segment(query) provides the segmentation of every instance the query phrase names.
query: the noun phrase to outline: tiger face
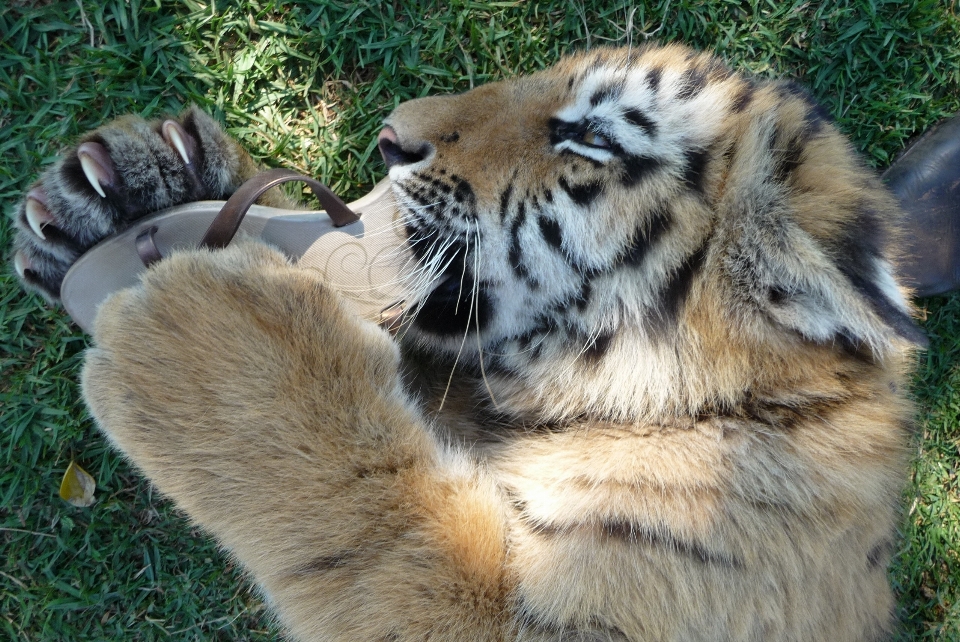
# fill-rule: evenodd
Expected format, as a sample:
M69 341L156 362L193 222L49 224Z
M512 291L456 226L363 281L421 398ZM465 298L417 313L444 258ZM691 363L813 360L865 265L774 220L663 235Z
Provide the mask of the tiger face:
M388 117L379 141L418 267L410 339L419 346L479 366L499 407L531 410L546 420L589 411L616 418L699 412L706 406L735 403L745 390L764 387L764 375L781 386L785 371L808 359L882 360L900 340L923 342L892 274L890 248L898 209L871 172L862 165L824 111L793 83L756 80L736 74L715 58L676 45L663 48L600 50L565 59L545 72L480 87L458 96L425 98L402 104Z

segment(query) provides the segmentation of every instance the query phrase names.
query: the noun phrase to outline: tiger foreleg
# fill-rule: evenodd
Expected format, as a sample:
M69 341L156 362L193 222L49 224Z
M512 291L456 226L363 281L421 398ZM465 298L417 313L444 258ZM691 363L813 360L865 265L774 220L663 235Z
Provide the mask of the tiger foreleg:
M504 576L505 525L492 483L437 443L399 385L397 351L388 334L348 313L335 295L309 273L290 266L280 254L256 243L241 243L221 252L190 252L172 256L147 274L140 287L116 294L102 308L82 379L85 398L101 428L158 487L215 537L251 571L296 639L412 640L433 639L468 640L502 639L508 628L508 582Z

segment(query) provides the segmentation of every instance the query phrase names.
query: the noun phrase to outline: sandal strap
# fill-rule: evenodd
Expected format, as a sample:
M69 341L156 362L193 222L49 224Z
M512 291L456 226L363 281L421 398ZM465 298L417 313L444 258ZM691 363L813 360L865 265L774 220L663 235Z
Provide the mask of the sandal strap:
M336 227L341 227L359 220L359 216L350 210L345 203L324 184L314 179L287 169L271 169L258 174L241 185L228 199L208 229L200 243L201 248L219 249L227 246L235 235L245 214L258 198L271 188L283 183L296 181L306 183L312 190Z
M138 254L145 267L149 267L163 258L155 242L154 236L158 229L155 225L143 231L136 237L135 246Z
M228 199L212 222L199 244L199 248L221 249L226 247L232 240L239 228L242 220L251 206L269 189L286 182L304 182L311 188L336 228L359 221L359 215L350 210L346 204L324 184L317 180L286 169L272 169L260 173L243 183ZM136 237L136 249L144 265L148 267L163 258L156 245L154 238L157 228L151 227Z

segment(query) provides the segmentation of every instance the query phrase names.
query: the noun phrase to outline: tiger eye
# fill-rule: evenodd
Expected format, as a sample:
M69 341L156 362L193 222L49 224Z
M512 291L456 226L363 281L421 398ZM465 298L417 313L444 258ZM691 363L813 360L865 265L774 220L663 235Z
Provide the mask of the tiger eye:
M581 140L584 144L596 147L601 147L605 148L611 146L607 140L607 139L593 131L587 130L583 135Z

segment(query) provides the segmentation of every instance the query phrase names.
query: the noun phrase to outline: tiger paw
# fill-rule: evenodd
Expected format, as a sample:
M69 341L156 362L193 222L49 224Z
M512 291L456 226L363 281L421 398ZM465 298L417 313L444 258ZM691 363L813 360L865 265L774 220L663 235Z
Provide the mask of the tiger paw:
M71 265L87 250L101 240L128 227L137 220L155 211L196 200L225 198L257 170L247 153L225 133L214 120L195 107L190 107L177 119L149 121L133 116L122 117L88 134L42 175L15 209L14 267L25 288L39 292L50 302L58 300L63 277Z

